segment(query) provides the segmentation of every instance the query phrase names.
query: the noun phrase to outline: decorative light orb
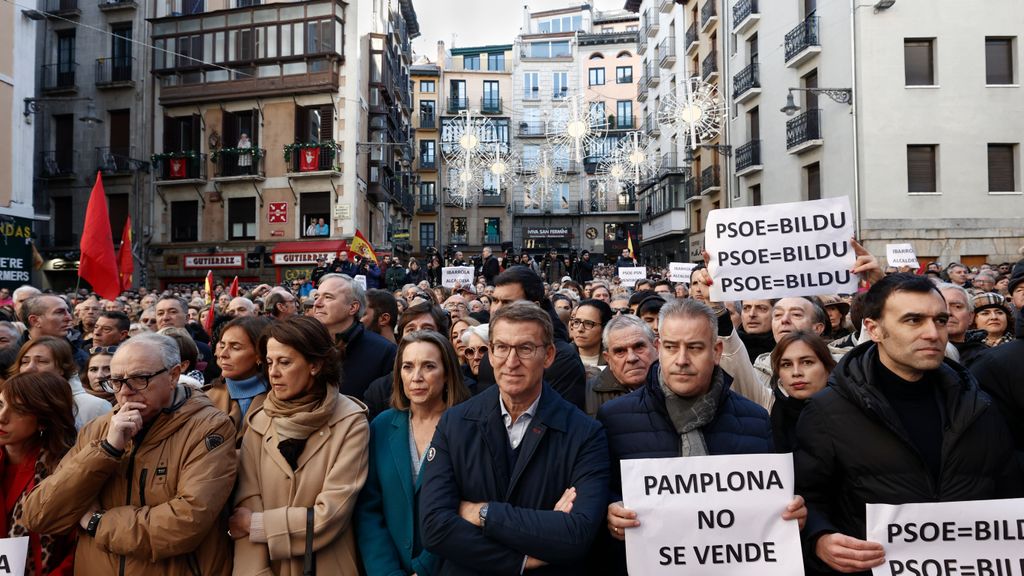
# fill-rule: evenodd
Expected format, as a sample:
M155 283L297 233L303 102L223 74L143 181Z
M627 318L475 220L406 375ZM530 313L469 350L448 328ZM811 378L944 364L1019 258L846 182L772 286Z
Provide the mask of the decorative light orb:
M720 133L722 124L727 113L727 106L719 96L717 89L714 85L704 82L699 77L693 77L681 84L681 95L669 94L663 100L658 115L659 124L671 126L679 136L685 137L689 144L693 149L700 143L715 138Z

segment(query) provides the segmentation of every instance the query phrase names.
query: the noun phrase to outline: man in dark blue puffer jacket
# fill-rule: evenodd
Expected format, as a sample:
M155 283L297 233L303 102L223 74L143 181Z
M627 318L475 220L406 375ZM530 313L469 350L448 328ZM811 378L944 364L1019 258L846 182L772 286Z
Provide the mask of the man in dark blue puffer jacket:
M611 466L611 485L607 521L610 538L594 546L601 563L593 567L595 573L625 574L624 530L640 525L635 513L624 508L621 501L620 460L627 459L769 453L773 452L769 418L765 409L729 390L732 379L718 366L723 346L716 338L718 319L710 307L697 301L685 299L666 304L661 310L659 320L659 362L653 365L645 385L629 394L606 403L598 413L598 418L605 427L609 445ZM807 514L802 499L798 495L784 513L783 518L803 521Z

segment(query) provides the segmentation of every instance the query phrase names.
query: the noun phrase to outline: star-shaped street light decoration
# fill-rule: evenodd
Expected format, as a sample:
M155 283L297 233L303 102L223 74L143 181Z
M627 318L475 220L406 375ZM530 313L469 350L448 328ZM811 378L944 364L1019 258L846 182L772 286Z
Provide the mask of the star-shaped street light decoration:
M681 83L682 94L678 96L670 94L663 100L658 119L660 124L672 126L678 134L688 139L688 143L694 151L701 142L712 139L718 135L721 129L721 125L726 113L726 107L720 98L714 85L704 82L699 77L693 77Z
M548 124L548 131L547 136L549 144L554 148L563 148L567 150L571 159L577 162L583 162L584 151L589 149L594 140L603 135L607 127L607 122L603 115L592 109L590 103L583 97L579 95L574 95L566 98L563 104L556 109L552 119Z

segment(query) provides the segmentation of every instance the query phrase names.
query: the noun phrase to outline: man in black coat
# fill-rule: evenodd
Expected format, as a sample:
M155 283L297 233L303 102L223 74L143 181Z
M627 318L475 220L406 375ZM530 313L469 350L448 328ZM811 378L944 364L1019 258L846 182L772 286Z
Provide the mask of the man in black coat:
M795 456L796 488L807 500L809 515L803 534L809 569L820 573L864 573L885 562L883 545L865 540L865 503L893 504L962 501L1019 496L1022 489L1009 431L1001 415L967 370L957 363L944 361L949 313L941 292L925 277L896 273L877 282L864 297L863 321L871 340L849 351L833 372L828 387L814 396L803 411L797 427L798 447Z
M1001 345L988 351L970 366L970 370L983 390L991 395L996 405L1003 414L1009 426L1020 461L1024 464L1024 398L1024 344L1024 314L1018 316L1016 326L1016 340Z
M544 371L544 380L565 399L579 408L585 411L586 372L575 346L571 342L567 328L558 318L552 305L545 295L543 280L526 266L515 266L498 275L495 279L495 290L491 300L490 312L493 316L501 307L520 300L526 300L536 303L550 315L553 325L556 355L552 364ZM495 376L489 359L486 355L479 366L477 389L481 391L495 383Z
M485 279L485 283L489 286L493 285L495 277L500 273L500 269L498 259L493 256L492 251L490 247L484 247L482 251L482 258L479 275L483 275Z
M591 259L590 251L584 250L581 253L581 257L575 264L572 276L575 281L582 285L583 284L593 281L593 263Z

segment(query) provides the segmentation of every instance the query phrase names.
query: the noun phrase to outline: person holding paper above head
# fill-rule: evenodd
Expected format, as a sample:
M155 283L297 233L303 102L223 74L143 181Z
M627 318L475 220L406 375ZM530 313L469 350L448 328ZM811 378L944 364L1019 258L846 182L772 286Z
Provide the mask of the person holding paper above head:
M716 338L720 319L710 307L697 301L686 299L667 303L660 311L659 362L652 367L645 383L633 392L604 404L598 412L598 419L606 428L611 456L611 502L607 511L607 532L617 541L625 540L625 532L643 522L635 513L623 507L621 499L620 461L626 459L773 453L769 416L763 408L730 390L732 379L719 366L723 345ZM625 574L625 554L622 544L607 546L612 557L604 559L614 574ZM798 495L782 513L784 519L802 521L807 514L802 500Z
M1000 413L964 367L945 359L949 313L941 292L928 278L896 273L877 282L864 296L863 323L871 339L850 351L833 371L827 388L813 397L803 410L797 428L798 445L795 457L796 490L807 499L809 514L803 536L811 567L819 573L864 573L885 561L885 551L880 543L865 541L865 503L898 504L921 502L945 502L1018 497L1024 490L1009 431Z

